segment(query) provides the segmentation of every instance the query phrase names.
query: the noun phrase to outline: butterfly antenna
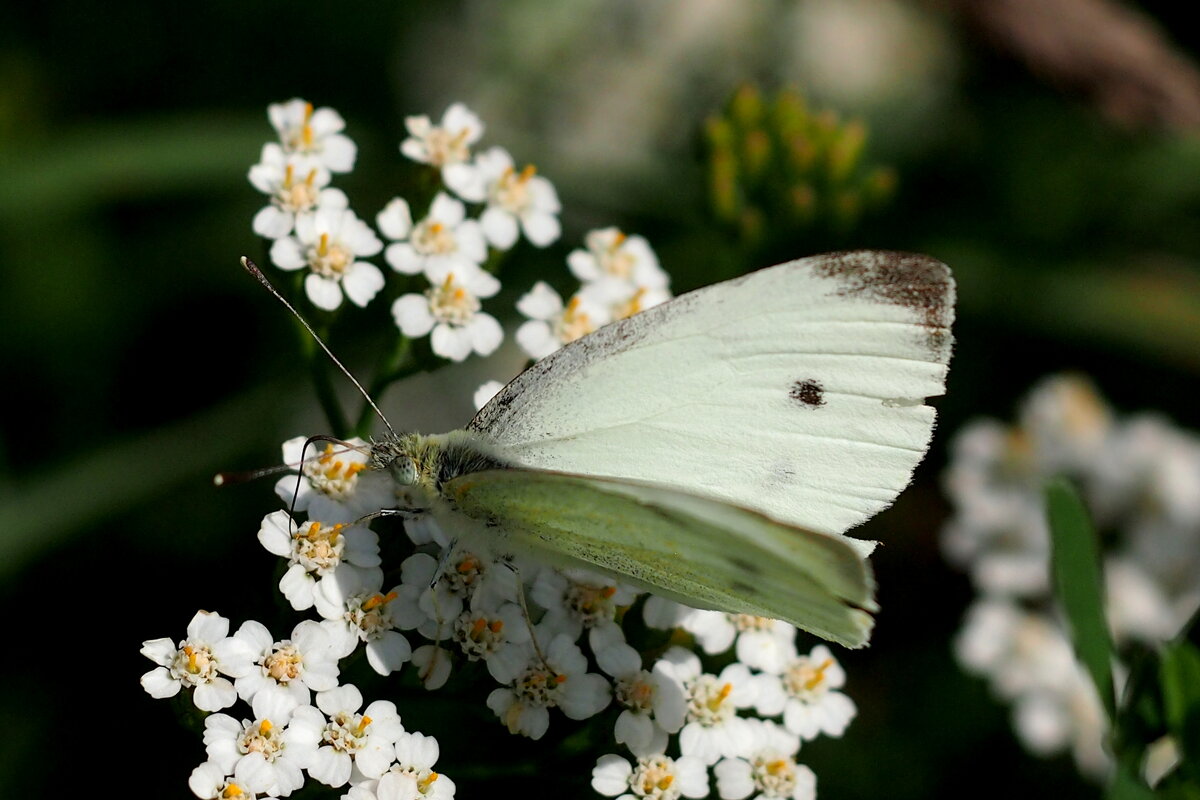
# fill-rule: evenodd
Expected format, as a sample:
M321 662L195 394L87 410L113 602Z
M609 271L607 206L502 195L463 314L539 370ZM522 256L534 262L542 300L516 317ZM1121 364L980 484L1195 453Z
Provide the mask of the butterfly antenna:
M257 265L247 257L243 256L240 260L243 267L253 276L293 314L336 366L353 384L362 395L370 406L383 422L391 434L395 436L396 432L386 417L366 390L348 369L342 364L312 327L279 291L275 288Z

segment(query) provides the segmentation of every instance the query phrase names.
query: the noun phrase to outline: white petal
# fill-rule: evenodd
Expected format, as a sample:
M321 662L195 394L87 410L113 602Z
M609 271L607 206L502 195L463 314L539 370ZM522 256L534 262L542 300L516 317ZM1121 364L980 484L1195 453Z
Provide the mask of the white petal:
M275 240L270 249L270 260L281 269L289 271L297 270L308 266L300 243L293 235Z
M364 307L383 287L385 283L383 273L374 265L368 262L356 261L347 270L343 277L342 288L349 299L357 306Z
M557 240L561 234L561 226L557 217L552 214L543 212L532 212L523 216L521 220L522 228L526 237L530 242L539 247L545 247Z
M491 354L499 347L503 340L503 329L495 318L485 313L477 313L466 328L470 335L471 345L476 352L485 357Z
M483 214L480 219L481 226L487 240L495 247L501 250L507 250L515 244L519 235L519 227L516 219L511 213L495 206L491 206Z
M426 257L419 254L412 245L406 242L390 244L386 249L384 255L385 259L395 271L409 275L415 275L421 273L426 267Z
M306 276L304 283L306 294L314 306L329 311L335 310L341 305L343 298L343 293L338 281L334 279L326 278L314 272Z
M268 205L261 209L255 216L252 223L253 231L260 236L273 240L283 238L291 233L295 220L295 215L291 212L287 212L273 205Z
M399 298L394 302L391 310L394 320L404 335L413 338L421 337L429 333L434 328L435 320L429 308L429 301L424 295L408 294Z
M399 240L407 237L412 228L412 221L411 212L408 204L403 198L395 197L385 206L384 210L377 215L376 222L381 232L390 239Z
M411 647L407 639L397 631L386 631L381 638L368 643L366 649L368 662L377 673L385 676L401 668L403 664L410 660L412 653Z
M453 326L445 323L438 323L433 328L431 336L431 347L434 353L442 357L456 362L460 362L466 359L472 351L472 335L467 329Z

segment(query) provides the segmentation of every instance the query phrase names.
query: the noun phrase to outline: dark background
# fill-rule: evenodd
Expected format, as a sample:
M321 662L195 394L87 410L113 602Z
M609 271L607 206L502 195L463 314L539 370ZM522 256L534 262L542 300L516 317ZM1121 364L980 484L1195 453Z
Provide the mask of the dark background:
M554 181L563 201L564 241L547 253L526 249L506 267L502 309L541 276L566 289L563 258L589 228L612 224L649 237L679 292L774 261L852 245L928 252L952 265L960 286L958 342L934 448L899 503L860 532L885 543L875 558L882 609L872 647L843 657L859 716L844 738L804 745L824 797L1098 796L1066 757L1044 762L1023 753L983 683L958 672L948 647L972 590L941 558L936 537L948 510L936 484L950 434L975 415L1011 416L1015 402L1041 375L1069 368L1089 373L1119 410L1160 409L1186 427L1200 427L1196 393L1200 354L1200 163L1194 33L1173 3L1047 2L1042 17L1018 3L846 3L846 42L813 36L829 3L716 3L228 2L165 4L80 1L24 4L0 12L0 344L7 390L0 422L0 590L10 629L0 688L0 784L13 796L69 787L96 795L188 796L186 776L204 757L201 742L175 725L170 704L150 700L137 681L152 665L136 652L145 638L180 637L196 608L263 620L273 612L274 560L254 540L260 516L276 506L270 481L216 491L211 473L275 463L283 439L324 429L287 316L236 267L238 255L265 255L249 224L262 201L245 177L271 133L265 105L298 96L339 109L360 149L356 171L335 181L367 219L391 196L406 167L396 152L405 114L439 115L452 100L466 100L489 124L486 143L503 145ZM736 247L721 247L706 210L701 125L746 80L770 90L789 83L821 103L867 120L872 157L897 169L899 186L891 205L850 232L783 231L779 250L739 262ZM468 365L383 398L389 417L428 430L463 424L479 373ZM508 787L503 779L473 783L455 718L412 725L444 741L444 767L464 797ZM889 43L882 87L856 92L837 86L863 42L855 25ZM377 306L337 346L352 367L368 365L387 311ZM1049 56L1031 49L1023 24L1063 46ZM105 767L81 770L81 761L99 755ZM569 784L586 796L586 769ZM820 65L840 48L848 62ZM1152 48L1108 46L1132 38Z

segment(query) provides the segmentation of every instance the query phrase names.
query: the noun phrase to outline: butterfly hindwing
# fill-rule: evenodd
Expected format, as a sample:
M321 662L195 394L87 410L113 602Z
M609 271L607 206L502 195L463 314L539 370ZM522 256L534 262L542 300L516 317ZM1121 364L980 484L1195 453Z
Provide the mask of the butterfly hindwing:
M865 644L873 621L866 610L874 610L872 577L864 560L844 539L783 525L753 511L665 487L618 480L537 470L503 469L468 473L443 484L442 493L461 513L490 524L491 547L512 554L529 553L558 566L591 568L692 606L781 619L853 648Z

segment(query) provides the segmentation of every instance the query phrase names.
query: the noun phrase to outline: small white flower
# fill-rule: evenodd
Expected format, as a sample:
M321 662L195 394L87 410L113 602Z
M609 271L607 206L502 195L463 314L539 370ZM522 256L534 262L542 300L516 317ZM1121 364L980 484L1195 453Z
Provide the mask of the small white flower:
M547 611L540 624L553 633L563 633L576 640L583 631L615 625L614 619L617 609L631 605L639 594L637 590L610 577L579 569L564 570L544 568L532 583L530 591L531 599Z
M588 302L588 298L581 294L576 294L565 306L560 295L544 281L538 281L532 290L521 297L516 304L519 311L530 319L518 328L516 339L524 351L532 358L540 360L567 344L590 333L610 321L609 311L604 305Z
M754 669L777 674L783 670L786 664L796 657L795 638L797 629L789 623L764 617L744 614L727 614L727 618L737 632L736 653L739 661Z
M274 240L292 233L297 215L314 212L318 207L345 209L349 204L344 192L327 186L331 177L329 171L316 158L300 155L287 155L279 144L269 143L264 146L259 163L250 168L249 179L256 189L269 196L271 202L257 213L253 221L253 230L261 236Z
M252 791L265 791L275 795L285 796L300 788L305 781L301 770L307 765L308 749L303 742L303 736L289 733L289 724L299 706L286 691L264 691L255 696L252 706L255 719L239 721L226 714L213 714L205 719L204 743L209 760L227 774L238 776Z
M710 765L725 757L736 757L745 754L751 743L751 732L744 718L737 716L737 709L752 707L757 699L758 688L746 666L736 662L727 666L719 676L703 673L699 659L694 653L673 647L655 664L654 671L682 686L687 702L686 723L680 732L680 749L683 754L695 756Z
M807 766L797 764L794 757L799 748L799 740L772 722L750 719L749 723L754 733L754 744L744 758L720 760L714 767L718 793L722 800L741 800L752 796L757 800L816 800L816 777Z
M600 794L623 800L676 800L680 797L703 798L709 795L708 773L704 762L697 758L686 756L674 759L661 754L638 757L634 765L618 755L600 756L592 773L592 788Z
M757 677L760 688L760 696L756 705L760 713L766 716L774 716L782 711L785 727L805 740L811 740L822 734L839 738L856 714L857 709L850 698L838 690L845 684L845 672L826 646L818 645L806 656L799 656L789 662L778 676L764 674Z
M341 444L314 442L305 449L306 437L295 437L282 444L284 463L300 470L300 475L284 476L275 485L276 494L289 506L295 501L295 510L306 512L311 519L319 520L324 524L351 523L368 514L394 505L394 485L385 473L368 470L368 444L360 438L352 438Z
M336 580L338 570L364 571L364 579L371 580L376 575L382 580L377 534L364 527L338 523L328 525L314 519L297 525L284 510L271 512L264 518L258 534L259 541L269 552L287 559L289 565L279 584L280 589L295 610L305 610L312 607L318 584L323 581Z
M395 761L395 744L404 730L394 704L389 701L375 701L359 712L364 698L355 686L349 684L317 694L317 706L329 720L319 715L293 720L292 728L303 728L308 740L319 743L306 765L310 777L335 788L345 785L351 778L353 766L368 779L379 779Z
M316 610L326 621L323 626L331 633L333 653L339 658L349 655L360 642L365 643L368 663L378 674L387 675L398 669L411 658L412 650L407 638L397 630L398 621L393 611L393 603L399 595L398 587L383 595L379 582L365 583L357 573L352 573L340 582L325 582L314 597Z
M687 699L683 686L660 673L643 670L641 654L625 642L621 627L615 626L593 629L589 642L600 668L614 678L614 699L623 709L615 724L613 737L617 743L626 745L634 754L641 755L661 752L667 747L667 735L678 732L684 724L687 710Z
M487 207L479 220L487 240L496 248L506 250L514 246L521 231L530 242L539 247L545 247L559 238L562 230L558 218L561 207L554 186L546 179L538 175L531 164L518 172L510 155L502 147L494 147L476 156L475 165L483 186L482 196L469 196L471 192L458 192L468 200L487 200Z
M486 660L488 664L498 663L494 656L509 646L526 643L529 639L529 628L520 605L513 602L505 602L496 607L472 608L461 613L454 621L451 627L452 638L458 643L463 654L470 660ZM503 683L508 676L498 677L494 671L492 676Z
M460 165L465 166L470 159L470 146L480 139L484 131L484 126L480 119L462 103L454 103L447 108L439 125L434 125L428 116L423 115L406 117L405 124L410 136L400 144L401 153L415 161L443 169L443 178L451 185L472 179L467 175L457 180L450 180L457 173L446 168Z
M245 622L235 634L236 638L246 641L255 651L255 668L235 681L239 697L250 703L260 691L274 687L291 694L296 705L309 703L310 691L323 691L336 687L339 671L337 661L328 632L318 623L312 620L304 620L295 627L289 640L275 641L265 626L254 621Z
M395 271L408 275L425 274L431 282L438 282L451 272L464 271L482 264L487 259L487 247L483 233L477 221L466 218L465 205L443 193L437 193L425 218L413 225L407 202L400 198L394 198L377 217L377 223L386 237L394 241L385 249L385 258Z
M440 752L437 740L433 737L414 732L410 733L401 733L396 742L396 762L380 780L381 791L385 793L389 790L385 783L400 778L407 778L413 783L416 793L413 797L429 800L453 800L456 788L454 782L448 777L433 770Z
M583 283L606 281L615 281L631 285L635 288L666 289L670 278L659 264L657 257L645 239L640 236L628 236L615 227L590 231L585 238L586 249L577 249L568 255L568 265L572 273Z
M238 678L252 670L253 649L245 642L228 635L229 620L213 612L198 611L187 626L187 637L176 646L171 639L163 638L144 642L140 652L160 666L142 676L141 685L151 696L160 699L175 696L185 686L194 690L193 701L199 709L210 712L231 706L237 699L237 692L229 677Z
M506 648L497 653L488 663L492 676L510 686L494 690L487 699L487 704L511 732L539 740L546 731L549 723L548 708L557 707L569 718L579 720L593 716L607 706L611 698L611 690L608 682L603 676L587 672L587 660L576 644L567 636L559 635L552 638L544 650L545 660L539 657L531 642Z
M357 306L364 307L384 286L384 276L377 266L359 259L376 255L383 249L383 244L368 225L347 208L322 206L312 213L296 217L295 233L275 240L270 251L271 260L281 269L291 271L307 268L310 272L305 279L305 294L316 307L326 310L336 310L341 304L344 296Z
M352 171L356 156L356 147L352 140L340 132L346 125L337 111L327 107L314 110L313 105L298 98L288 102L268 105L268 118L278 133L283 150L289 154L293 153L315 157L331 172L339 173Z
M249 788L249 781L253 779L254 765L241 761L237 763L240 769L231 776L213 762L206 762L195 768L189 778L188 785L195 795L203 800L274 800L278 795L254 791Z
M405 336L417 338L431 333L431 348L436 355L455 361L464 361L473 351L487 357L498 348L503 338L503 331L496 318L480 311L481 305L479 298L491 297L499 291L500 284L494 277L474 265L455 271L444 265L432 271L430 277L433 284L423 295L409 294L397 299L391 308L395 322Z

